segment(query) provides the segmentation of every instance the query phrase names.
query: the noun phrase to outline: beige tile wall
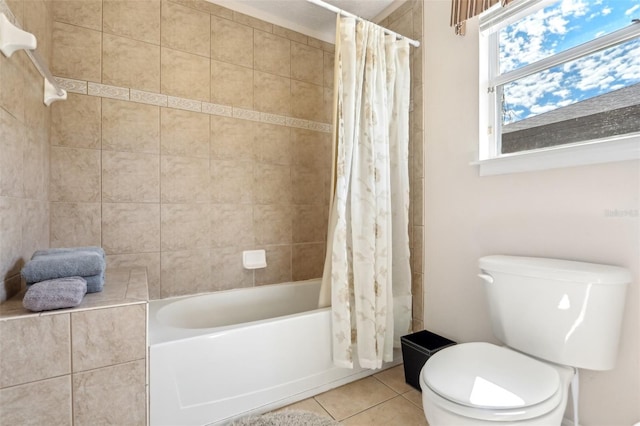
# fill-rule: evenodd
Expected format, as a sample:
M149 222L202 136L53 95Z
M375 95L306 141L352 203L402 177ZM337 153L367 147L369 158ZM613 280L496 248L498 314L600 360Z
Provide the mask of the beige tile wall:
M333 46L272 24L225 9L202 0L68 1L53 1L53 73L57 76L89 83L89 91L70 93L68 101L54 104L51 143L51 246L95 244L104 246L110 266L147 266L150 296L154 298L319 277L323 264L331 161L330 133L286 126L286 120L300 119L329 124L331 103L324 99L332 93ZM241 250L265 248L269 267L256 272L241 269ZM226 114L232 107L247 109L234 116L210 115L202 105L211 105ZM262 113L272 114L277 124L255 121ZM136 102L138 91L152 101Z
M20 286L19 271L34 249L51 246L107 244L111 266L147 266L152 298L188 293L196 286L204 291L318 276L322 257L318 254L308 267L293 261L324 250L330 157L328 134L318 132L144 104L70 93L69 100L45 109L41 101L42 81L24 55L18 52L10 59L0 56L0 163L0 220L2 224L0 301L15 293ZM71 1L47 2L15 0L7 2L24 27L39 36L41 54L47 59L55 47L50 67L61 76L164 93L323 122L329 122L333 63L332 45L203 1ZM422 112L421 49L412 49L411 178L411 234L415 318L417 328L422 328ZM399 32L421 40L422 28L421 1L408 1L381 23ZM241 269L238 259L242 248L267 248L270 267L254 274ZM208 281L181 286L167 275L166 291L162 291L162 273L176 266L173 276L181 277L181 266ZM195 271L180 254L190 250L210 266ZM169 63L187 67L187 79L172 77ZM273 55L264 55L267 44ZM164 74L166 87L159 86ZM161 258L169 262L161 269Z
M0 407L0 425L39 424L80 425L111 424L146 425L146 303L108 308L21 317L0 321Z
M36 249L49 247L49 147L50 109L43 104L43 80L23 51L17 51L9 59L0 53L0 303L14 295L21 288L20 269ZM35 34L38 40L38 53L48 61L51 49L51 4L46 1L11 0L7 3L19 26Z
M424 330L423 293L423 235L424 231L423 216L423 190L424 186L423 159L423 96L422 73L422 46L417 48L412 47L410 51L411 71L411 102L412 108L410 114L410 148L409 152L410 166L410 215L409 219L411 254L413 306L413 330ZM423 0L408 0L380 23L382 25L398 33L422 42L423 30Z

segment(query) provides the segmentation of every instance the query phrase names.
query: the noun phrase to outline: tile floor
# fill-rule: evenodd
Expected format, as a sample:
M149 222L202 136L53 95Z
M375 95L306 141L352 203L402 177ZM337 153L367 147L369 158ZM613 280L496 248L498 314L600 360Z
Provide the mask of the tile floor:
M362 379L288 406L281 409L296 409L310 411L325 415L345 425L354 426L389 426L393 425L412 426L428 426L422 408L421 393L405 383L403 366L399 365L366 378Z

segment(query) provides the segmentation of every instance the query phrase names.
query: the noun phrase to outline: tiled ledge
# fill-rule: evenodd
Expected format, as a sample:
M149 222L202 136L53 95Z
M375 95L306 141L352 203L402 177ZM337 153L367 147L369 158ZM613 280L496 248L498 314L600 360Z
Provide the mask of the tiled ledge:
M329 133L333 130L330 124L269 113L206 102L128 88L108 85L86 81L55 77L58 84L68 92L140 103L184 110L259 122Z
M119 269L111 269L107 268L103 291L94 293L87 293L79 306L73 308L36 312L29 311L23 307L22 302L26 289L0 305L0 321L12 319L81 311L118 306L144 303L148 302L148 292L147 273L145 268Z

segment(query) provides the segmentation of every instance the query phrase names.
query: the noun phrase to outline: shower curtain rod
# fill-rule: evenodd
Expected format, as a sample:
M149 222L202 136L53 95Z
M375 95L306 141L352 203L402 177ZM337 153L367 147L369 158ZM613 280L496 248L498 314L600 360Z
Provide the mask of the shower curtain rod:
M358 20L365 20L365 19L332 5L321 0L306 0L309 2L324 8L341 15L357 19ZM420 42L409 38L383 27L385 34L393 35L397 37L406 39L410 45L416 47L420 47Z

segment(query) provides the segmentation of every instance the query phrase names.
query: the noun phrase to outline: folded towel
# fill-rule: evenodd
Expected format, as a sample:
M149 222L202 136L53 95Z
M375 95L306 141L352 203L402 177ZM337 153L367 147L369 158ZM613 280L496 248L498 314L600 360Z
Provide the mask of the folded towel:
M96 246L84 246L82 247L55 248L51 248L42 250L38 250L33 254L32 258L44 255L63 253L74 252L92 252L99 253L105 259L105 254L104 250L100 247Z
M27 283L34 283L51 279L75 276L91 276L100 274L104 272L106 264L105 260L99 253L83 251L85 252L62 252L38 256L34 257L22 268L21 273Z
M105 272L101 272L103 273L90 276L80 277L85 280L86 284L86 293L91 293L100 292L103 290L105 279ZM27 283L27 287L29 288L34 285L42 283L47 283L54 282L59 279L65 279L63 278L48 280L36 283Z
M90 276L82 277L86 280L87 288L87 293L91 293L100 292L103 290L105 279L105 275L104 271L100 274Z
M61 278L39 282L32 285L27 290L23 299L23 306L27 309L36 312L64 308L74 307L80 304L87 290L87 282L81 277L75 277Z

